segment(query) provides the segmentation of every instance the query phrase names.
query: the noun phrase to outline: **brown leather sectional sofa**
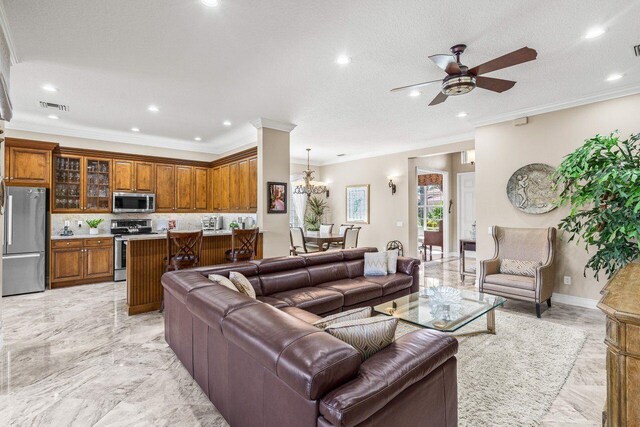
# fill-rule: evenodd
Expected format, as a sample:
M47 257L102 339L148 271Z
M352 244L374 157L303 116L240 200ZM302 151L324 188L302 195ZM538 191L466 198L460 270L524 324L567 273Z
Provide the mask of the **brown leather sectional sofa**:
M231 426L431 426L457 426L456 339L434 331L420 330L405 335L364 362L353 347L311 325L320 316L356 307L373 305L417 291L419 287L419 260L401 257L398 261L398 273L384 277L364 277L364 253L376 248L361 248L350 250L200 268L163 274L165 312L165 338L183 364ZM259 298L255 300L210 281L207 276L212 273L226 275L231 271L241 272L250 280Z

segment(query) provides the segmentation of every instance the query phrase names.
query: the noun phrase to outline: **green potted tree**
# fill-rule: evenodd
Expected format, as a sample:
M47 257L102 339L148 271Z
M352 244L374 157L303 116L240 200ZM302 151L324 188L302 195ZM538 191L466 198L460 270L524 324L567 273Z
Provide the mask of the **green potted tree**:
M319 231L322 220L325 212L328 206L327 201L315 196L313 196L308 199L306 208L305 223L305 227L307 231Z
M640 134L631 135L628 139L621 139L617 131L607 136L598 135L585 141L584 145L565 157L556 172L554 178L559 195L559 205L568 205L570 209L569 215L561 220L559 228L569 236L568 240L584 244L587 251L594 247L595 251L586 264L585 271L590 268L594 273L594 277L598 278L599 272L604 271L609 279L616 272L640 256L640 245L638 240L640 236Z

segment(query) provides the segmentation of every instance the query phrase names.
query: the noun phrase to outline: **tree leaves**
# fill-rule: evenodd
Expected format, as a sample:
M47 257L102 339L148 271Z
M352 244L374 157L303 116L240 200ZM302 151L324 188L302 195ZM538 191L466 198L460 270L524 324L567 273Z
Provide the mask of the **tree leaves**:
M637 240L640 235L640 147L640 134L631 135L628 140L621 140L617 131L607 136L598 135L585 141L584 145L564 158L554 176L555 187L559 194L558 205L570 205L570 214L559 222L559 228L569 235L568 241L583 242L588 247L593 245L597 252L588 260L585 270L590 269L594 271L594 277L599 278L599 272L603 270L609 279L616 271L640 256L640 245Z

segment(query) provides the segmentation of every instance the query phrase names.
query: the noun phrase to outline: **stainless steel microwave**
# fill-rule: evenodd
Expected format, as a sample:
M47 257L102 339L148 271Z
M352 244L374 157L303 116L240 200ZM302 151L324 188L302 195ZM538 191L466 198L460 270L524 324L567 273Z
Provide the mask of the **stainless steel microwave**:
M114 192L113 195L113 213L150 213L155 212L155 194Z

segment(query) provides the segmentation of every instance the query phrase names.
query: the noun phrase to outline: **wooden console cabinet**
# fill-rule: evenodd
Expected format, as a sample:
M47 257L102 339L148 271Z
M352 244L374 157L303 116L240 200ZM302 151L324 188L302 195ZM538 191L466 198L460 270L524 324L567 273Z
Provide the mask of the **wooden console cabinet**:
M98 237L94 238L86 238L55 240L51 241L51 288L71 286L80 284L104 282L113 280L113 259L114 253L112 237Z
M640 427L640 358L640 261L629 264L621 270L611 279L602 292L603 296L597 306L607 315L606 334L605 343L607 347L607 399L603 418L607 427Z

